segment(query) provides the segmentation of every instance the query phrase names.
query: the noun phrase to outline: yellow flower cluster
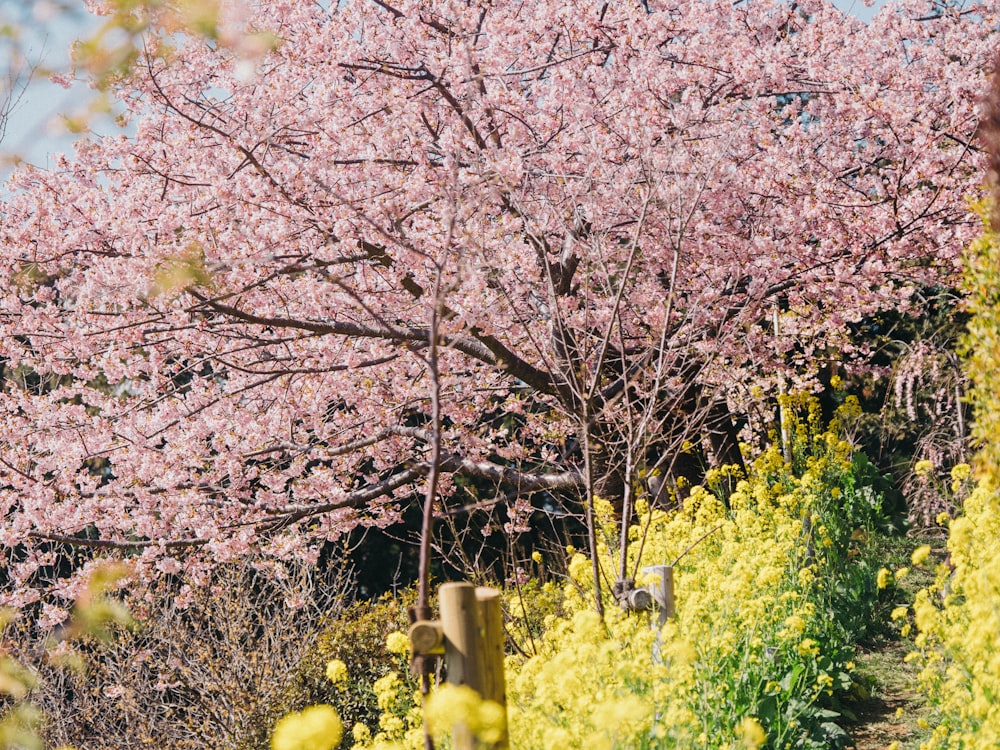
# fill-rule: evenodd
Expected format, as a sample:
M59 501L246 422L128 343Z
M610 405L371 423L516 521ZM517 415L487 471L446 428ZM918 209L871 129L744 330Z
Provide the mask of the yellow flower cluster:
M930 545L921 545L914 550L911 556L911 564L916 567L919 567L925 564L930 555L931 549Z
M603 620L594 613L591 561L579 552L572 556L561 606L566 615L546 617L544 637L520 644L531 658L509 657L507 666L512 746L520 748L611 748L643 745L677 747L758 747L769 740L759 718L745 713L749 707L734 707L732 698L745 676L804 662L790 677L777 673L769 683L773 702L786 701L795 689L803 705L810 705L831 692L835 679L817 666L822 654L819 642L807 634L820 634L822 614L808 596L824 584L821 554L811 565L805 561L806 531L803 524L829 466L818 459L802 481L793 478L776 452L764 454L752 479L740 481L727 509L715 495L700 486L692 487L681 511L666 512L639 505L641 514L629 537L644 537L642 565L678 563L673 567L677 616L660 630L651 626L651 618L610 610ZM770 717L775 747L796 739L795 717L786 723ZM845 446L834 436L820 446L834 470L843 470ZM602 563L616 558L610 533L598 547ZM821 546L828 535L819 524L811 532ZM654 574L638 574L636 584L653 583ZM773 481L761 467L768 467L781 481ZM510 610L517 613L516 599L511 597Z
M328 705L322 704L309 707L300 712L293 712L285 716L276 723L271 739L271 750L331 750L339 745L343 734L343 725L335 709Z
M737 735L740 741L740 747L749 750L755 750L765 743L767 738L766 734L759 722L755 718L749 717L742 720L737 729Z
M913 606L919 660L922 665L920 683L944 717L922 748L961 748L977 750L1000 747L1000 714L997 699L1000 694L1000 556L994 554L1000 531L1000 442L995 437L1000 421L1000 312L996 291L1000 286L1000 237L989 232L971 246L967 259L966 288L972 319L969 325L969 371L974 383L972 400L976 409L975 436L982 446L976 462L978 482L965 501L962 514L950 521L943 513L938 522L949 524L948 547L951 567L939 565L936 586L919 592ZM953 483L973 482L969 465L961 464L950 472ZM926 554L919 548L914 554L914 565L926 560Z
M408 655L410 646L408 637L402 632L396 631L389 634L386 639L386 647L389 652L399 655Z
M707 486L728 486L733 477L711 472L704 485L691 487L681 509L664 512L639 499L635 525L628 530L628 562L637 586L656 584L661 566L672 568L676 615L659 628L656 613L627 613L608 602L603 618L594 611L592 560L570 547L565 583L532 581L507 594L508 632L518 645L505 661L510 746L522 750L552 750L677 747L759 748L807 746L810 715L823 716L823 700L850 687L849 649L830 652L831 611L826 593L835 564L853 530L836 529L834 520L823 514L822 496L835 505L841 498L838 480L850 471L850 447L833 431L817 432L818 411L805 399L798 406L808 409L810 425L795 432L805 447L798 454L799 469L787 465L779 449L768 450L755 463L749 477L739 479L727 505ZM420 700L395 672L375 681L373 687L382 713L377 727L354 726L354 750L417 750L423 746ZM429 725L436 734L446 734L457 726L486 748L502 730L502 709L467 689L446 686L433 690L425 709ZM608 580L619 554L614 510L605 500L593 498L598 535L598 560ZM389 651L405 654L405 635L390 635Z
M445 684L431 694L425 707L425 717L432 732L438 741L456 731L468 732L484 744L491 745L501 741L506 727L506 716L503 707L494 701L484 699L470 687Z
M961 747L976 750L1000 747L1000 714L997 710L996 696L1000 694L1000 559L995 554L996 539L1000 537L1000 495L986 476L965 502L964 515L951 521L948 545L953 572L945 565L939 565L937 586L919 592L913 606L914 619L919 632L915 639L923 666L920 676L921 686L948 718L934 732L926 748Z
M879 569L876 576L876 581L878 589L886 589L893 581L892 572L884 567Z
M329 681L335 685L341 685L347 681L348 675L347 668L343 661L337 659L329 661L326 666L325 675Z

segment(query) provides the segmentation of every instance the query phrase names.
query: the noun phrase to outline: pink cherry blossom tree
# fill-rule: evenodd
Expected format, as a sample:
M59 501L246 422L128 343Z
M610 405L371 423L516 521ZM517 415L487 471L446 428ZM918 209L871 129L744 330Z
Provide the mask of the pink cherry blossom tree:
M585 513L595 492L627 512L645 476L678 474L682 456L738 461L734 419L786 383L807 386L824 360L864 357L849 325L885 308L907 309L914 289L948 280L973 226L964 201L978 190L977 103L999 20L994 3L899 1L866 26L819 0L681 0L581 6L549 0L479 3L374 0L343 3L261 2L221 10L242 33L277 35L278 44L252 57L209 38L149 30L138 64L112 83L136 134L85 141L55 171L23 170L12 179L0 235L0 354L3 364L0 433L0 543L7 549L8 603L33 601L58 542L129 553L148 572L189 569L254 552L277 559L315 557L320 545L360 525L392 525L418 496L432 465L438 466L435 513L480 513L514 533L528 522L533 494Z

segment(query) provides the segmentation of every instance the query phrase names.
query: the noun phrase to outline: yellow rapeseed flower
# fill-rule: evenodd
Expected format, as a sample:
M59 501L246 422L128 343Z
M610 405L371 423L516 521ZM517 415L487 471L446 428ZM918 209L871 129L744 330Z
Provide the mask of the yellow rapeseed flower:
M501 739L506 727L506 712L502 706L494 701L482 699L476 691L465 685L444 684L429 695L425 708L425 714L428 724L435 736L447 735L457 724L464 725L471 733L487 744L494 744Z
M348 677L348 673L347 668L344 662L338 659L334 659L327 662L325 674L328 680L335 685L339 685L346 681Z
M960 482L968 478L971 474L971 468L969 464L965 463L960 463L951 468L950 477L955 481Z
M806 638L801 641L796 647L798 652L801 656L817 656L820 650L818 644L814 639Z
M386 647L389 652L399 655L405 655L409 652L410 646L408 637L403 633L399 631L395 631L388 634L386 641Z
M545 728L542 740L544 750L563 750L571 745L572 741L572 735L565 728L558 726L553 726Z
M352 736L356 744L366 744L371 741L371 733L369 729L365 724L358 722L352 728Z
M767 741L767 735L757 718L751 717L745 717L739 724L736 731L737 740L740 742L740 746L746 750L756 750Z
M398 674L394 672L391 672L386 675L376 680L373 684L373 689L376 695L377 703L380 710L385 711L396 702L401 684Z
M921 545L914 550L911 556L911 563L915 566L921 566L926 561L930 554L931 550L930 545Z
M300 712L294 712L285 716L276 723L271 739L271 750L330 750L340 744L343 732L343 726L335 708L325 704L319 704L307 708Z
M784 620L784 626L794 633L793 634L798 635L805 631L806 624L805 620L801 617L797 615L791 615Z
M383 713L379 719L379 728L391 736L396 736L402 733L405 728L404 722L400 717L390 713Z
M878 589L885 589L889 585L891 573L887 568L884 567L879 569L876 576L876 581Z
M502 705L493 700L486 700L479 705L476 726L476 734L481 741L488 745L497 744L502 738L506 728L506 711Z

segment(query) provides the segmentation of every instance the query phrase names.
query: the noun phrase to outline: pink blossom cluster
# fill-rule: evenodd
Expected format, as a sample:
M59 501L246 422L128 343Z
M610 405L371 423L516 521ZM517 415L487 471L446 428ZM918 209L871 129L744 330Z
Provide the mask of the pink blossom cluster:
M397 522L427 472L428 326L436 304L441 315L442 509L474 483L514 502L508 528L525 528L530 493L573 493L587 483L573 441L596 424L621 425L635 406L662 403L657 430L691 378L723 399L774 385L776 373L808 383L819 355L858 355L849 326L885 308L906 310L914 289L952 279L961 249L976 228L964 202L980 188L976 101L1000 25L996 4L895 1L866 26L822 1L679 0L579 5L560 0L306 3L259 1L235 15L245 32L276 34L278 45L255 53L252 71L238 45L213 45L193 34L148 41L148 54L114 89L136 134L84 141L51 171L25 168L13 176L0 230L0 542L7 550L8 604L32 600L55 544L73 538L100 551L132 553L140 569L171 573L253 553L277 559L315 556L320 545L361 524L384 526Z

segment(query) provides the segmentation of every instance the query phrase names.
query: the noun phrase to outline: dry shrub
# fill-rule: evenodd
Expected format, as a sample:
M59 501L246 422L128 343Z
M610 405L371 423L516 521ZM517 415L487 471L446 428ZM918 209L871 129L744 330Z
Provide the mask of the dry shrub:
M967 425L966 380L952 341L939 341L929 338L915 341L900 358L895 367L894 382L895 409L902 419L907 419L910 432L915 436L912 459L909 464L901 487L907 501L910 523L917 528L932 527L939 513L954 513L956 498L947 489L951 467L968 460L970 442ZM914 468L923 462L930 462L933 470L917 472Z
M279 717L295 706L289 689L299 675L301 663L314 647L321 619L343 609L349 576L332 568L322 576L302 565L286 566L280 581L271 572L263 576L248 562L216 567L209 585L195 590L189 605L180 608L175 599L180 583L167 579L146 592L143 601L130 604L139 624L131 630L119 630L108 642L88 641L77 648L77 668L58 662L24 626L15 648L36 665L40 680L32 698L48 718L44 732L46 746L68 745L80 750L123 750L151 746L180 750L205 748L241 750L267 747L269 731Z

